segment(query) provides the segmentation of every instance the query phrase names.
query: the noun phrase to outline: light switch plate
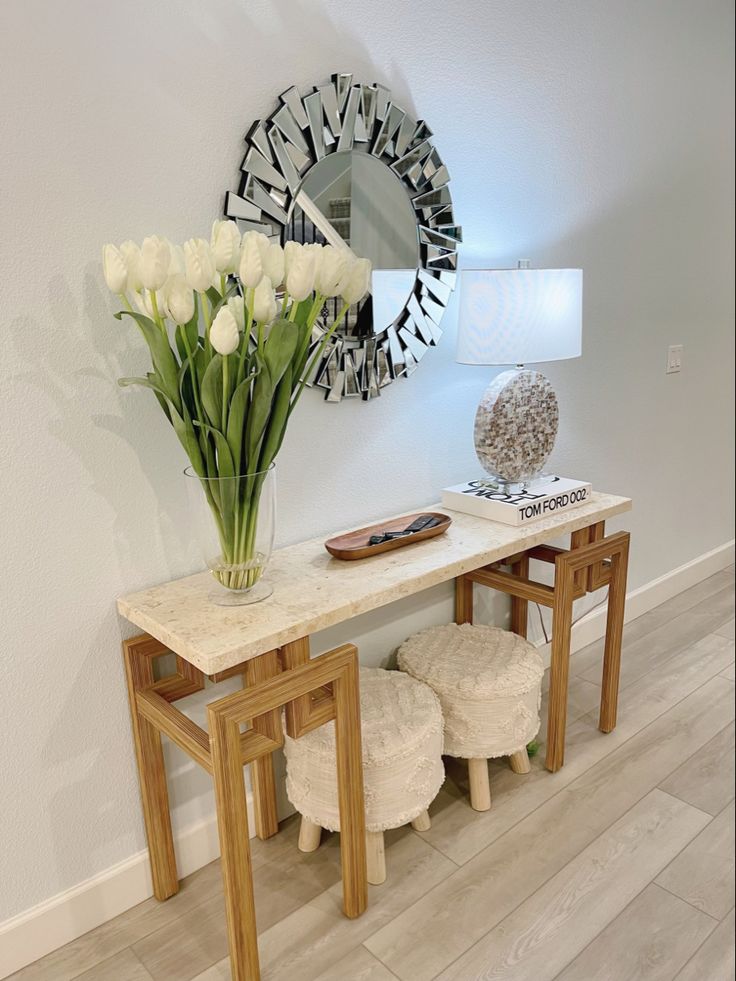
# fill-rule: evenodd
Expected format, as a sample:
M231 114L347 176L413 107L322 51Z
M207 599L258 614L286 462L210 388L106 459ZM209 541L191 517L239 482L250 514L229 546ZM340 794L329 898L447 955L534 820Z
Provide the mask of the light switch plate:
M668 348L667 359L666 373L676 373L681 371L683 354L683 345L679 344L677 345L672 345Z

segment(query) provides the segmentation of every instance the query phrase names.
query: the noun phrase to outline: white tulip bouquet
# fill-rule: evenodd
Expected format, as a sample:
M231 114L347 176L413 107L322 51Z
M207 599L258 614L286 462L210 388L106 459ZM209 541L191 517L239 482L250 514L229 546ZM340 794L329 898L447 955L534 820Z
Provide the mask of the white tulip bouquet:
M103 269L107 286L120 297L124 307L115 317L129 316L135 321L150 350L152 369L143 377L119 379L120 386L141 385L152 390L186 452L203 489L215 521L222 557L213 573L230 590L248 590L259 579L264 567L254 553L262 484L282 444L287 423L326 346L350 306L365 296L370 284L371 262L334 247L287 242L284 248L254 230L242 236L234 221L215 221L210 240L190 239L181 248L158 236L147 237L140 247L132 241L103 247ZM342 297L342 306L330 326L314 330L326 299Z

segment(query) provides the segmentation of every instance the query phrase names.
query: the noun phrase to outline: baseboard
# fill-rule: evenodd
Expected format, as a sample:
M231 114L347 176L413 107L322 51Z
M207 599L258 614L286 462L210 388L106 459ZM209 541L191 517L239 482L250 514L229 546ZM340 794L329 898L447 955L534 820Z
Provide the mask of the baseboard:
M0 980L151 897L153 893L147 849L142 850L121 862L36 906L0 924ZM203 867L218 858L220 853L215 814L175 835L175 847L179 874L183 877ZM251 837L253 833L252 795L249 791L247 799Z
M736 541L732 540L627 593L625 618L626 622L633 620L730 565L734 562ZM607 610L605 604L582 617L573 625L571 651L575 653L604 636ZM545 662L545 666L549 666L550 644L541 644L539 648Z
M0 925L0 978L4 978L35 960L73 940L148 898L152 893L147 851L141 851L122 862ZM632 620L726 567L734 561L734 542L731 541L630 592L627 596L626 620ZM179 871L182 876L190 874L219 857L219 848L215 817L213 816L181 832L175 841ZM605 607L583 616L573 629L573 650L578 650L603 636L605 631ZM252 805L249 795L249 811Z

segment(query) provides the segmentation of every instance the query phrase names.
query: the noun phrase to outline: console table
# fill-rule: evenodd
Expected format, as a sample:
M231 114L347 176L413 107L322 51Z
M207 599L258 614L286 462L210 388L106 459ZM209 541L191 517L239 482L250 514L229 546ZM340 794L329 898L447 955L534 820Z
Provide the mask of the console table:
M214 777L232 977L236 981L258 981L259 969L243 765L251 762L256 834L265 839L278 832L272 752L283 744L281 710L284 706L287 733L295 739L334 718L336 727L344 912L354 918L366 910L367 898L357 650L351 644L310 659L309 635L442 582L456 580L456 621L472 622L473 583L503 591L512 595L512 629L525 636L529 600L553 608L547 766L553 772L563 764L568 670L573 600L608 584L609 600L604 659L600 728L608 732L615 727L629 540L628 532L605 536L605 520L631 509L630 499L595 492L583 506L522 527L512 527L452 511L453 525L441 537L358 562L341 562L327 555L321 538L275 551L266 573L274 594L262 603L243 607L216 607L209 599L211 576L205 572L118 599L119 614L146 632L123 643L133 730L155 897L168 898L179 889L160 734L166 734ZM204 688L206 678L214 683L236 675L243 676L244 690L208 703L208 733L175 708L175 701ZM534 582L528 577L531 558L555 564L555 586ZM171 652L175 655L175 672L156 678L153 661ZM571 549L557 549L544 543L570 533Z

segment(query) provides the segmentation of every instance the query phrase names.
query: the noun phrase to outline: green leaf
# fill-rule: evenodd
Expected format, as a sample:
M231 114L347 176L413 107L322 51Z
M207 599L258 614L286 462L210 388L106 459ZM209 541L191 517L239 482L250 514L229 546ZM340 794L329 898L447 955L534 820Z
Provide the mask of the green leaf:
M179 413L181 408L178 384L178 364L169 343L168 336L164 334L152 320L144 315L129 311L122 311L115 317L129 316L136 321L148 345L155 371L161 380L162 384L167 396Z
M137 377L126 377L118 379L118 384L122 387L127 387L135 385L148 388L153 391L162 410L171 424L172 420L170 406L170 402L167 394L161 385L157 377L154 373L148 373L147 378Z
M289 365L296 351L299 340L299 330L289 320L281 319L274 322L264 346L264 357L272 383L275 389Z
M210 486L217 484L218 498L217 503L222 517L226 540L231 541L237 495L237 487L238 481L228 479L210 480ZM203 423L204 428L213 436L215 442L217 455L217 474L210 472L209 477L230 478L235 476L234 463L227 440L220 431Z
M225 293L221 295L219 291L215 287L211 287L205 292L211 304L211 320L213 320L217 313L224 304L226 304L228 299L235 295L238 291L238 283L234 279L226 288Z
M207 476L215 479L218 475L217 460L214 445L208 434L208 429L205 424L201 426L206 440L205 451L205 455ZM212 496L215 501L216 507L220 507L219 481L213 480L209 484Z
M284 437L289 416L290 401L292 389L291 366L288 366L278 387L262 448L259 465L259 470L264 471L268 469L279 451Z
M183 410L183 418L176 411L172 411L172 424L189 458L195 473L201 478L206 476L206 470L200 447L188 409L184 405Z
M232 455L235 473L239 473L242 453L244 424L250 395L251 379L247 378L240 383L236 389L231 399L227 427L227 441Z
M260 369L254 383L250 409L246 425L246 438L247 468L250 473L258 468L259 449L271 409L274 392L269 370L267 365L257 353L256 358Z
M201 385L201 402L210 424L217 429L221 425L222 417L222 378L223 372L221 355L215 354L205 369Z

